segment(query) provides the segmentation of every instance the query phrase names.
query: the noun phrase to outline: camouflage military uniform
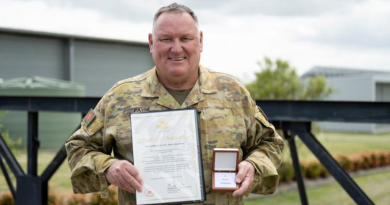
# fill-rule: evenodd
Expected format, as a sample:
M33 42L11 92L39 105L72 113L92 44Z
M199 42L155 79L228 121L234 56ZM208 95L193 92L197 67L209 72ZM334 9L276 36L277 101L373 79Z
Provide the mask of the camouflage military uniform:
M105 171L114 161L123 159L133 162L132 147L129 113L138 112L187 108L196 108L199 114L201 133L202 156L204 169L207 200L204 204L243 204L243 197L234 197L230 194L222 193L212 193L211 186L212 154L213 148L239 148L239 158L251 162L255 168L255 179L249 192L265 194L273 193L278 183L279 178L276 169L281 164L281 152L283 148L283 140L275 131L274 127L270 124L251 98L247 90L235 79L228 75L208 70L200 65L200 77L183 104L179 105L158 81L155 68L141 75L128 79L119 82L105 94L93 111L96 116L90 123L82 122L82 127L70 137L65 146L68 154L68 162L72 172L71 179L74 193L85 193L97 191L101 191L103 197L107 195L108 182L105 177ZM119 188L118 199L119 204L135 204L135 196ZM113 148L115 158L110 155Z

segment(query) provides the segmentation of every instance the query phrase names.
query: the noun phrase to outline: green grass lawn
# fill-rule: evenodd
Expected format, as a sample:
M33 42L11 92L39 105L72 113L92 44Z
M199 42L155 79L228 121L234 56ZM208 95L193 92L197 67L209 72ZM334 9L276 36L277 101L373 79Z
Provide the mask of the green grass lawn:
M70 179L70 170L66 162L64 162L51 178L49 182L49 187L57 191L64 192L72 192L71 184ZM41 150L38 154L39 158L38 163L38 176L43 172L54 157L57 151ZM27 173L27 156L25 151L17 151L15 154L18 161L25 173ZM8 191L9 189L6 182L2 172L0 172L0 192ZM10 175L14 181L14 178L12 172L9 172Z
M386 205L390 204L390 171L386 172L368 175L355 178L355 180L363 190L375 204L380 205ZM340 205L351 205L356 204L342 188L337 182L332 182L334 183L313 188L306 188L309 204L314 205L325 205L329 204ZM292 191L269 196L261 197L257 199L251 200L246 200L245 205L271 204L286 205L297 205L301 204L298 191Z
M373 134L338 133L322 132L316 135L317 138L332 154L337 153L360 153L367 150L382 149L390 150L390 133L386 134L372 135ZM348 201L348 197L340 187L336 184L327 186L310 189L308 191L309 201L315 205L314 198L321 198L320 195L329 200L334 198L340 194L340 200L344 200L332 204L353 204L351 200ZM50 188L62 193L72 193L70 181L70 172L66 163L63 163L51 179L49 183ZM380 183L381 188L390 187L390 173L385 174L379 174L377 177L373 176L368 176L357 179L362 181L366 184L363 189L371 196L372 191L377 189ZM40 175L43 171L55 155L57 151L39 150L38 172ZM277 200L288 201L290 205L295 203L299 204L299 198L297 193L290 192L282 194L274 199L272 198L266 198L261 200ZM298 138L296 140L298 148L299 156L301 160L311 160L316 158ZM17 151L16 155L19 162L25 171L26 169L27 159L25 151ZM0 172L0 192L8 191L9 190L2 172ZM287 143L286 144L283 157L285 161L291 160ZM387 196L379 197L378 205L381 199L388 202L387 194L383 194ZM257 204L269 204L267 201ZM364 180L368 177L371 177L370 180ZM388 193L390 193L390 188L388 188ZM278 203L278 201L274 201L272 203ZM324 203L328 205L332 203Z
M323 132L315 134L316 137L327 150L332 154L337 154L341 153L344 154L348 154L361 153L368 150L375 150L379 149L386 150L390 150L390 133L373 135L375 134L353 133L341 133ZM301 140L296 136L296 143L299 156L300 160L312 160L316 159L316 158ZM286 141L286 146L283 152L283 157L284 161L289 161L291 160L289 148Z

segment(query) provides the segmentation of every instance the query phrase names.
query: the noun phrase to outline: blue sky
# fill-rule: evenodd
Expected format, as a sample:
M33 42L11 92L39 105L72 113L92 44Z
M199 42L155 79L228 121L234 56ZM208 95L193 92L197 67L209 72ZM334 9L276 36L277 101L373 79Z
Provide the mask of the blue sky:
M386 70L390 71L390 1L378 0L265 0L216 0L212 1L200 0L193 1L185 0L176 1L186 5L195 11L199 18L200 28L204 33L204 50L201 61L203 65L212 69L229 73L246 82L252 79L253 72L260 70L257 64L265 56L287 60L302 74L314 66L328 66L367 69ZM100 37L142 41L147 42L147 34L151 31L153 15L161 7L172 3L172 1L158 0L112 0L108 1L78 0L0 0L0 27L14 28Z

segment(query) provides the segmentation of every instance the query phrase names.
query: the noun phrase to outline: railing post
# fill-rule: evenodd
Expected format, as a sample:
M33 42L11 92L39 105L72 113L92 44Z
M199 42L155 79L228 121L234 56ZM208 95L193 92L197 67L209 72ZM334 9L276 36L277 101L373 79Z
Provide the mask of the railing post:
M296 122L291 124L291 130L296 133L305 144L311 151L319 160L329 172L344 189L355 202L360 205L375 205L371 200L355 182L350 176L337 162L325 148L321 144L315 137L311 132L310 127L310 122Z
M3 173L6 180L7 184L14 199L15 199L16 193L15 195L15 190L11 180L8 174L8 172L1 156L0 154L0 167Z
M15 177L24 175L24 171L23 170L17 161L12 152L4 140L1 134L0 135L0 153L5 160L11 170L15 176Z
M33 112L29 111L28 114L28 137L27 143L28 162L27 166L28 174L23 176L17 176L17 185L16 196L15 200L17 205L22 205L26 204L33 205L47 205L48 201L48 182L41 179L41 177L37 176L37 172L38 150L39 146L38 135L38 112Z
M309 205L307 197L303 178L298 156L297 151L295 140L295 135L293 132L292 134L290 130L283 129L283 133L285 138L288 140L290 152L291 154L293 165L295 176L299 192L301 203L303 205Z
M37 176L37 170L38 150L39 146L38 133L38 112L28 112L28 133L27 137L28 161L28 175L35 176Z

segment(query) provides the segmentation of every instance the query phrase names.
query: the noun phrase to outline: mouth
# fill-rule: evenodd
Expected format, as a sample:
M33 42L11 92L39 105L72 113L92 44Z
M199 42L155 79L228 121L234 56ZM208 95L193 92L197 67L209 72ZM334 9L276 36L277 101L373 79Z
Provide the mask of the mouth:
M170 59L168 60L177 61L181 61L186 59L186 57L171 57L167 59Z

